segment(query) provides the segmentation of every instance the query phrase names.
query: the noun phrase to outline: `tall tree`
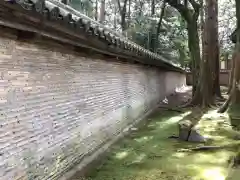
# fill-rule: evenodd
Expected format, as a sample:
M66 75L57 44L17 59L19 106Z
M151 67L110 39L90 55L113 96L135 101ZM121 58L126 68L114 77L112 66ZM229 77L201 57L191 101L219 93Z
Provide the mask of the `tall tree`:
M96 0L95 3L95 20L98 21L98 0Z
M100 17L99 21L100 23L104 23L105 19L105 0L101 0L101 4L100 13Z
M123 33L127 28L126 18L127 14L127 4L128 0L124 0L123 3L122 7L121 4L120 0L117 0L119 11L121 18L121 22L120 22Z
M153 16L155 13L155 0L152 0L151 3L151 15Z
M200 24L201 30L200 28L201 34L201 42L202 48L201 46L202 50L202 60L204 57L204 50L205 52L204 48L205 50L204 42L206 37L205 36L205 21L204 19L205 15L204 11L205 13L205 5L203 2L202 7L200 11Z
M235 51L233 55L232 69L233 73L232 86L230 94L228 98L228 99L219 110L219 112L223 112L226 111L229 105L233 105L240 104L240 2L239 0L235 0L236 11L237 27L236 32L235 30L236 40L236 44Z
M194 98L197 88L199 75L200 73L200 64L201 60L200 53L199 38L198 27L197 20L198 22L199 13L201 6L201 5L196 2L194 1L196 0L189 0L189 2L193 8L193 9L188 6L188 1L184 1L184 4L180 3L182 2L178 0L166 0L166 2L177 10L185 20L187 24L188 38L188 45L190 53L191 59L193 82L193 88L192 92ZM199 97L198 97L194 99L199 99Z
M206 4L205 21L204 29L202 41L203 45L203 55L201 61L198 29L198 19L200 11L200 8L203 8L203 1L200 1L201 5L195 0L184 0L184 2L176 0L166 0L170 5L178 10L181 15L185 20L187 24L188 36L188 45L191 56L192 71L193 77L193 98L191 102L192 105L201 105L205 107L210 105L214 103L214 98L217 93L220 97L219 75L218 77L219 69L219 63L218 34L217 11L217 1L211 0L206 0Z
M202 95L202 100L201 104L204 106L208 106L213 103L214 103L214 98L217 94L217 96L221 96L219 82L219 51L218 38L217 7L217 1L213 0L206 0L205 2L206 6L205 11L205 23L203 35L203 57L202 64L201 68L202 68L200 76L201 78L201 83L198 91L202 91L203 92L198 92Z
M128 27L130 26L131 20L130 22L131 16L131 0L129 0L128 7Z
M155 0L151 0L151 15L150 15L152 19L151 22L151 28L149 32L149 50L153 52L154 52L155 46L155 40L154 42L155 34L154 36L155 32L155 21L153 20L155 15Z
M216 0L206 0L205 2L206 6L205 11L205 22L203 36L203 58L201 64L200 78L197 93L193 103L196 104L201 105L205 107L209 106L214 103L215 97L217 96L221 96L219 81L219 53L218 30L218 18L217 11L218 7L217 2Z
M112 2L114 5L113 12L114 10L113 15L114 13L114 19L113 26L116 31L117 27L117 11L118 7L117 9L117 4L116 0L112 0Z
M219 82L220 64L220 57L219 52L220 54L219 45L219 41L218 18L218 0L212 0L208 2L213 2L210 4L210 8L212 12L212 19L211 19L213 23L213 27L211 35L214 37L213 40L213 47L214 51L211 53L214 53L213 58L215 59L211 59L214 61L214 72L213 79L214 77L213 84L213 96L221 97L220 82Z
M228 94L230 94L231 90L233 85L231 84L233 83L234 71L233 70L234 66L233 66L235 58L235 53L234 53L232 58L231 61L231 68L229 80L228 89Z

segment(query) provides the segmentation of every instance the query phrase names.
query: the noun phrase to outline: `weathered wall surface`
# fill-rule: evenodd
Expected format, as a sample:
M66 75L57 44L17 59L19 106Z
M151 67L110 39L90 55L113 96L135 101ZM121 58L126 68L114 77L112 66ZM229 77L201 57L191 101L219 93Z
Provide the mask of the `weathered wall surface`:
M221 70L219 76L219 82L221 86L228 86L229 84L229 82L230 70ZM186 80L187 85L192 85L192 75L191 73L187 73Z
M80 162L83 156L95 150L121 132L127 125L132 123L152 108L167 95L173 92L175 88L185 84L185 75L175 72L165 72L156 68L114 61L110 59L88 57L66 49L66 46L43 40L36 42L25 42L17 40L15 35L1 32L0 45L0 70L1 74L0 87L0 180L33 179L56 179L63 171Z

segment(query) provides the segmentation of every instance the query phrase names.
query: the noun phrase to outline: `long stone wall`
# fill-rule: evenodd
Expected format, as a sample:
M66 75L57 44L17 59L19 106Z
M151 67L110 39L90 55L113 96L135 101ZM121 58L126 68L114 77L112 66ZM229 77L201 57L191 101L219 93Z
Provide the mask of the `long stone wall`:
M231 70L220 70L219 78L219 82L221 86L227 86L229 85L230 71ZM187 85L192 85L192 74L188 72L187 74L186 72L186 81Z
M138 64L131 64L105 56L95 56L73 51L71 47L65 44L61 44L42 38L36 38L29 40L17 39L16 33L12 32L0 31L0 70L1 74L0 89L0 180L30 180L34 179L41 180L57 179L63 174L74 166L89 158L88 153L92 153L114 138L121 134L125 127L133 123L155 107L165 96L174 92L175 88L185 84L185 75L177 72L167 72L154 67L149 67Z

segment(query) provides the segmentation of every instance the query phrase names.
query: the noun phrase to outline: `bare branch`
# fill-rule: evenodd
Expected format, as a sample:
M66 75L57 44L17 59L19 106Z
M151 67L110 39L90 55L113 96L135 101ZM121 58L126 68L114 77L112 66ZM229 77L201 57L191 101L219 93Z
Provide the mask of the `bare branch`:
M173 7L178 10L178 11L187 22L190 22L192 18L192 15L187 7L184 7L186 6L178 2L180 1L177 0L166 0L167 3Z
M197 20L199 16L200 10L201 7L202 9L203 5L203 0L200 0L200 4L198 3L194 0L189 0L189 1L191 4L194 10L194 16L195 20Z

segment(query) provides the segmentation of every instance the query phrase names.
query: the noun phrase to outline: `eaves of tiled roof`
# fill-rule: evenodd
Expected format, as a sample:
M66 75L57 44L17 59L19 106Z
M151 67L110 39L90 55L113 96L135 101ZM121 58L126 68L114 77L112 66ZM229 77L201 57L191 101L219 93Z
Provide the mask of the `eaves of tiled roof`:
M70 38L72 42L76 45L88 47L95 50L103 52L110 55L114 54L118 57L125 57L125 59L133 59L144 64L158 66L168 70L184 72L184 71L180 66L169 61L163 57L144 48L131 41L125 37L82 14L69 6L62 3L56 0L0 0L0 21L0 25L6 25L14 27L13 21L18 22L20 26L15 28L35 27L28 29L28 31L43 32L51 32L51 34L58 34L58 36L65 35L66 39ZM20 13L11 13L15 11ZM10 21L5 21L7 19Z

